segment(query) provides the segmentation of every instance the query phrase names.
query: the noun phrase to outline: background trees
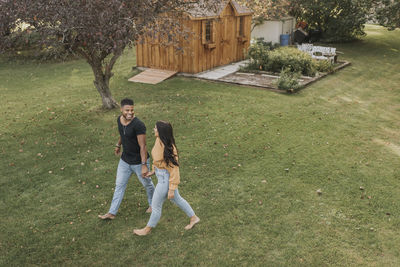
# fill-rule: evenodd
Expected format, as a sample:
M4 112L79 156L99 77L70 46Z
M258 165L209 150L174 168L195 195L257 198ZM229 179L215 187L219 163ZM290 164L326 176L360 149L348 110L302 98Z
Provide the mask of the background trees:
M328 42L337 42L350 41L358 38L364 35L364 25L370 17L372 9L372 18L377 15L380 23L390 28L399 23L399 9L400 3L393 0L359 0L357 1L351 0L259 0L244 0L241 2L254 10L254 22L258 23L263 20L278 17L283 17L289 14L294 16L299 21L304 21L309 25L309 29L319 30L322 35L322 40Z
M248 7L254 12L253 14L253 18L257 20L258 19L265 19L265 20L284 16L289 14L289 10L290 0L238 0L239 3Z
M47 46L62 46L66 49L75 53L84 58L92 68L94 76L94 84L102 99L103 107L109 109L116 107L118 103L113 99L109 86L109 81L113 75L112 70L116 61L126 46L132 45L139 35L147 33L156 33L164 36L172 33L174 28L179 28L177 21L168 18L180 16L186 7L186 0L142 0L138 1L126 0L52 0L28 1L0 0L0 51L4 51L12 45L12 39L23 31L35 32L39 37L40 42ZM161 15L168 13L169 17ZM11 28L13 33L9 34ZM202 4L206 5L207 0Z
M368 16L371 6L371 0L360 0L356 1L350 0L327 0L323 1L315 0L291 0L291 14L295 16L298 20L302 20L308 23L309 27L320 30L322 33L323 40L328 42L349 41L356 39L365 34L364 31L364 25L367 21Z
M400 28L400 1L390 0L381 0L376 3L376 9L375 7L377 21L383 26L387 27L389 30L393 30L396 28Z

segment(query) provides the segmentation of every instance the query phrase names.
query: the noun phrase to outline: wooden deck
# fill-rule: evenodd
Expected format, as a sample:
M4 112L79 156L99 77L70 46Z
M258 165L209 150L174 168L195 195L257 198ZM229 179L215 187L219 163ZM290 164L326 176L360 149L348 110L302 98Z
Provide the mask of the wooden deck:
M148 69L136 75L129 79L128 80L128 81L133 82L145 83L150 84L156 84L161 82L173 76L178 72L176 71L165 70L157 69Z

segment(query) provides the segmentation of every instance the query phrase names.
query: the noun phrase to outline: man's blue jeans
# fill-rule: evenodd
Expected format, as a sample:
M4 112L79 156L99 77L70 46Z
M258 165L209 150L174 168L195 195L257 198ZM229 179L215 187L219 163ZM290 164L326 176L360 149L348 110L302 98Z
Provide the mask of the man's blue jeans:
M155 188L151 178L143 178L141 172L142 166L141 164L135 165L131 165L120 159L118 166L116 180L116 185L109 213L116 215L123 198L129 179L134 172L146 190L149 207L152 205L152 201L153 195ZM147 160L147 164L148 168L150 168L149 164L149 160Z

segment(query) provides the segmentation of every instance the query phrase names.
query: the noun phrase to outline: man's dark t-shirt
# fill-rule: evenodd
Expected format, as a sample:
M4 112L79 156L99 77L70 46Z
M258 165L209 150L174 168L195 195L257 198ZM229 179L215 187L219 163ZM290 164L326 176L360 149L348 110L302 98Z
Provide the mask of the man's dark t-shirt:
M135 116L132 121L126 126L122 125L120 120L120 115L117 120L118 124L118 127L121 138L123 149L121 157L122 160L131 165L141 164L140 147L138 143L137 135L146 134L146 128L144 123ZM149 154L147 154L147 158L149 158Z

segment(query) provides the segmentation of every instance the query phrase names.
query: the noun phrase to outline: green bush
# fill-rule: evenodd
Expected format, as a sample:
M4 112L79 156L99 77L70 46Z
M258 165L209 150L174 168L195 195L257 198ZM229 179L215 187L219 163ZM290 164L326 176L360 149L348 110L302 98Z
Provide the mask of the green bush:
M291 69L287 68L281 70L279 79L277 81L277 87L282 90L285 90L291 92L294 90L298 89L300 86L298 80L301 76L302 75L298 72L292 72Z
M263 67L264 70L275 72L279 72L283 69L289 69L293 72L299 72L307 76L315 76L316 72L316 68L310 55L301 51L296 48L288 47L281 47L280 49L276 49L269 53L269 59Z
M333 71L333 65L330 61L326 60L313 60L317 71L320 72L329 72Z
M265 43L264 38L257 38L253 44L249 47L248 51L248 55L251 60L251 61L248 66L245 67L245 69L262 69L262 67L268 60L268 56L270 51L275 49L280 46L278 45L280 44L272 44L272 42L266 42Z
M275 46L271 47L268 43L262 42L256 42L250 46L248 54L250 58L250 62L248 64L241 68L242 71L259 70L269 71L278 73L283 69L289 69L291 72L300 73L307 76L315 76L317 72L329 72L333 70L333 65L329 61L323 60L314 60L309 54L292 47L281 47L275 50Z

